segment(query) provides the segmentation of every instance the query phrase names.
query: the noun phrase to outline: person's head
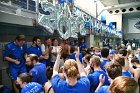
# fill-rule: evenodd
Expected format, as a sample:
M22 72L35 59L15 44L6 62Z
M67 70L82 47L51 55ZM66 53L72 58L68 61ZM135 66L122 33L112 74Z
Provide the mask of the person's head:
M37 55L35 54L29 54L26 59L26 64L27 66L31 66L40 61L39 60L39 59Z
M118 76L120 77L115 78L111 84L109 89L110 93L136 93L136 92L138 85L136 81L132 78L127 77L123 76Z
M53 73L53 68L49 67L47 67L46 71L46 75L48 80L51 80Z
M93 67L100 67L100 62L101 64L100 58L97 56L92 56L94 57L90 58L90 66Z
M122 75L122 69L121 65L116 62L109 62L105 65L105 69L108 75L112 80L116 78L117 77Z
M32 75L28 73L24 73L20 74L17 78L17 84L19 84L21 88L28 83L32 81Z
M53 40L52 38L53 46L58 46L58 41L55 37Z
M140 54L140 48L137 49L138 54Z
M22 46L25 42L25 35L19 35L15 38L15 42L18 46Z
M96 47L94 49L94 54L97 55L100 53L100 48Z
M135 67L137 67L137 65L140 65L138 58L134 58L131 60L131 64Z
M115 54L114 50L111 50L109 53L109 58L112 60L114 58L114 54Z
M103 58L107 58L109 55L109 49L105 47L101 49L101 54Z
M68 78L77 78L77 76L79 72L78 71L78 67L75 60L71 59L69 59L65 61L64 66L64 73L67 79Z
M126 56L127 54L127 50L125 49L120 49L119 52L119 54L122 54L122 56Z
M51 38L50 37L46 37L44 41L45 45L51 46L52 42Z
M116 55L115 57L115 61L119 63L122 67L125 67L125 57L120 55Z
M90 63L90 61L91 55L85 55L84 57L84 61L86 64Z
M40 37L34 37L33 40L33 45L38 46L42 45L41 44L41 40Z

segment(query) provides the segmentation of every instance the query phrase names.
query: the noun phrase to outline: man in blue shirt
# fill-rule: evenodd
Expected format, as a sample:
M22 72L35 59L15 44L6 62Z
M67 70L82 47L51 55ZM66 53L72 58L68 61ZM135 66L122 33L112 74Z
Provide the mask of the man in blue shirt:
M87 75L89 76L87 76L90 81L90 93L94 93L99 84L99 77L101 74L105 77L105 81L103 85L109 85L108 77L107 76L105 72L100 68L100 62L101 64L100 59L98 56L92 56L94 57L90 59L90 63L91 67L95 68L94 69L94 72L93 72L89 74Z
M46 72L46 68L45 64L41 63L39 63L39 61L38 56L34 54L31 54L27 56L26 61L26 65L33 65L33 68L28 72L32 74L33 78L32 77L32 82L36 82L42 85L46 84L44 83L47 82Z
M80 51L85 50L83 49L87 48L87 46L83 38L80 45Z
M41 63L45 64L46 66L46 60L44 60L45 58L46 57L42 55L41 46L40 48L41 43L41 39L38 37L34 37L33 40L33 44L27 49L27 53L28 55L31 54L36 54L39 58Z
M9 70L10 76L12 80L12 85L14 93L18 93L18 90L15 86L16 81L19 74L24 73L26 72L26 68L25 63L24 55L27 48L26 44L25 43L25 36L23 35L18 35L15 39L15 41L13 42L8 43L5 47L4 55L4 59L8 61L9 63L8 62L9 66Z
M17 83L22 89L21 88L21 93L41 93L43 89L42 87L43 86L35 82L31 82L32 78L32 75L28 73L23 73L19 75L17 79Z
M122 69L121 65L116 62L110 62L105 65L105 69L110 80L111 83L112 81L113 80L117 77L122 75ZM98 85L98 89L96 89L95 93L110 93L108 92L109 90L109 85L102 86L103 84L103 82L100 82L99 87ZM101 85L101 86L100 86L100 85Z
M104 66L109 62L111 61L108 59L109 53L109 49L107 48L102 48L101 51L101 55L103 60L102 61L100 65L101 68L104 72L105 70Z

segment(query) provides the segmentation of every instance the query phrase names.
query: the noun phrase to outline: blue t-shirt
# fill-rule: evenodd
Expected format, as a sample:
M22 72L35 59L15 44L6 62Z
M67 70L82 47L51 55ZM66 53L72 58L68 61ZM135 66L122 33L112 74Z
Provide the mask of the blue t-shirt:
M109 86L103 86L98 90L99 91L95 93L108 93L109 89Z
M73 59L76 60L75 55L75 53L72 53L69 57L69 59ZM82 56L83 58L82 53L79 54L79 59L82 64Z
M122 76L126 76L131 78L132 76L130 72L126 71L127 72L122 72Z
M42 54L41 47L31 46L27 49L27 54L36 54L39 58Z
M25 43L23 46L19 46L14 43L15 42L12 42L8 43L5 47L4 53L3 56L5 57L9 57L13 59L17 60L21 63L19 64L18 65L13 62L10 62L8 63L10 68L11 67L19 68L23 66L25 66L25 62L24 55L26 51L27 47L27 46Z
M105 75L105 81L103 85L109 85L108 77L104 71L95 70L94 72L88 75L88 79L90 80L90 93L94 93L94 92L98 86L99 82L99 77L102 73L104 77Z
M52 79L52 81L51 81L54 92L55 93L89 93L90 91L90 83L87 77L86 76L82 76L77 82L78 83L73 86L70 86L66 81L61 79L58 75L55 75Z
M109 62L111 61L109 60L103 60L100 65L100 67L105 73L105 69L104 66Z
M29 83L24 86L23 87L21 91L21 93L41 93L42 89L43 89L41 85L35 82L31 82Z
M83 51L81 50L86 48L86 43L81 43L80 46L80 51Z
M46 71L46 66L42 63L38 63L40 64L36 64L29 72L30 73L33 75L32 82L36 82L42 85L46 84L44 83L47 82Z
M27 54L29 55L30 54L36 54L39 58L42 54L41 47L39 45L38 47L34 46L30 46L27 50ZM46 60L42 60L44 59L40 60L40 62L46 65Z

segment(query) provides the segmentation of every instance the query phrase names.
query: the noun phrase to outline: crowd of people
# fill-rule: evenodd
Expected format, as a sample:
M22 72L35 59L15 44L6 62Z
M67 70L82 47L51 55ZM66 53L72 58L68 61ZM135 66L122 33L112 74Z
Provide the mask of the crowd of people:
M9 74L12 81L12 85L13 93L139 93L140 77L140 48L137 49L137 54L133 54L129 49L129 51L124 47L118 50L110 49L108 47L104 47L100 48L96 47L87 48L87 47L84 41L78 46L70 46L67 40L63 40L60 44L56 38L46 38L42 44L40 37L34 37L31 46L27 48L27 44L25 41L25 35L18 35L13 42L8 43L5 47L5 50L3 55L5 60L8 61L9 67Z

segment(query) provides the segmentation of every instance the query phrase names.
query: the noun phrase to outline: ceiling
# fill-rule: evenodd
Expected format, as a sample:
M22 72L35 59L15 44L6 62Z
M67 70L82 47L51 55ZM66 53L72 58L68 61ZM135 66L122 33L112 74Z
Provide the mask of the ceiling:
M108 10L110 13L115 14L122 13L120 14L131 13L140 12L140 0L99 0L104 6L106 10ZM125 9L125 12L122 12L123 9ZM116 12L116 10L119 10L119 12ZM132 12L131 10L132 8Z
M140 3L140 0L98 0L102 2L102 3L105 7L117 5L124 4L130 4L131 6L131 3Z

